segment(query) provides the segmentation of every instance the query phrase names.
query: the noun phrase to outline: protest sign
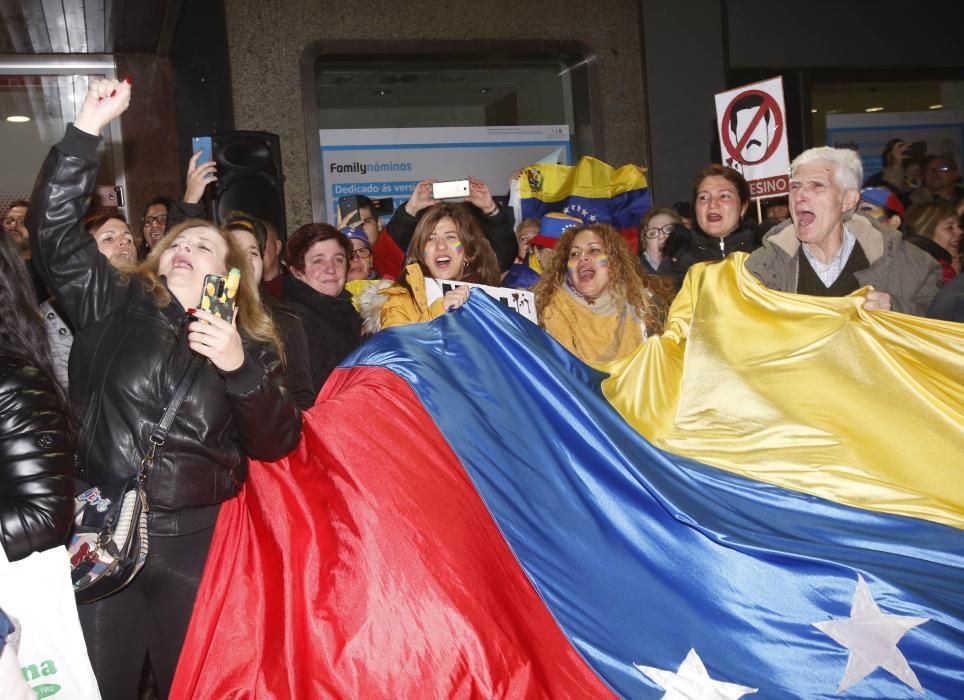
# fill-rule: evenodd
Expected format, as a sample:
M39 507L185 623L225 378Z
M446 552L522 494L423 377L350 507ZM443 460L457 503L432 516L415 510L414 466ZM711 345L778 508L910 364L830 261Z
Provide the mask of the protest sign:
M759 199L789 194L789 154L786 129L786 114L781 76L760 82L739 87L716 95L715 99L723 164L739 171L750 184L752 198Z
M428 278L425 280L426 286L426 298L429 305L449 291L459 287L477 288L534 323L538 323L537 319L534 295L530 291L484 285L459 281Z

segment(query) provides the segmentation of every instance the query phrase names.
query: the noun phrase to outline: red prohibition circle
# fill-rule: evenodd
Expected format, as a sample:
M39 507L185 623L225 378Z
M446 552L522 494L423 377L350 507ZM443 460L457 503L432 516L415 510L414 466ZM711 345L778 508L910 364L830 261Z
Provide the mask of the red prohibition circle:
M721 132L724 148L733 159L742 164L750 166L760 164L772 156L779 145L783 134L784 122L782 113L774 97L768 93L758 90L747 90L736 96L730 103L725 111L721 127ZM740 154L745 143L767 111L772 113L775 124L775 132L763 156L757 160L751 161L745 160ZM731 142L729 125L731 112L734 105L747 96L759 96L764 99L759 106L747 129L741 137L736 145Z

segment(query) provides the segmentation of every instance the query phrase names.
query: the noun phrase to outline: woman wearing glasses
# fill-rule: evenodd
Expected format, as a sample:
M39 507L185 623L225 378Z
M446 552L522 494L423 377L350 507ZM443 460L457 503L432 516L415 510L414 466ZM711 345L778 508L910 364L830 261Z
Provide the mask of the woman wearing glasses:
M667 243L674 231L676 226L682 225L682 221L678 214L671 209L663 208L652 208L641 219L639 241L640 261L643 271L649 274L672 275L672 264L669 258L664 253Z
M346 226L341 229L348 239L352 247L352 252L347 277L347 282L378 279L373 267L372 249L365 231L359 228Z
M315 396L319 392L330 373L361 341L361 318L353 305L350 293L344 289L352 259L352 245L347 236L329 224L309 223L299 228L286 242L285 256L290 275L285 276L282 288L282 300L301 321L307 337L309 362Z

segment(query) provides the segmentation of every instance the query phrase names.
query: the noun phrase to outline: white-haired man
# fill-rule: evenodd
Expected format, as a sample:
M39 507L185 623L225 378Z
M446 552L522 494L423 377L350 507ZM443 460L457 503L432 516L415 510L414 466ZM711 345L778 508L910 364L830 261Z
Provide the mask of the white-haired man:
M864 308L868 310L891 310L923 316L940 286L940 267L929 255L903 241L899 233L862 215L853 215L860 198L862 167L858 155L851 150L821 147L807 150L790 163L790 202L791 220L775 228L766 236L762 247L752 253L746 263L747 269L767 286L776 290L821 296L844 296L864 286L874 287L866 296Z

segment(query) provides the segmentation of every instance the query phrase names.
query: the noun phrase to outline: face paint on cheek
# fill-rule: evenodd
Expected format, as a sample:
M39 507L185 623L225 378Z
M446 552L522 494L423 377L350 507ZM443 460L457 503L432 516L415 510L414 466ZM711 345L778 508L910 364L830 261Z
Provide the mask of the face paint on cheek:
M576 275L576 265L575 261L571 260L566 264L566 282L568 282L570 287L572 286L572 282Z
M464 246L462 242L458 240L453 246L453 251L457 254L462 254L464 251Z
M608 268L609 264L609 257L606 255L601 255L597 260L597 264L601 267Z

